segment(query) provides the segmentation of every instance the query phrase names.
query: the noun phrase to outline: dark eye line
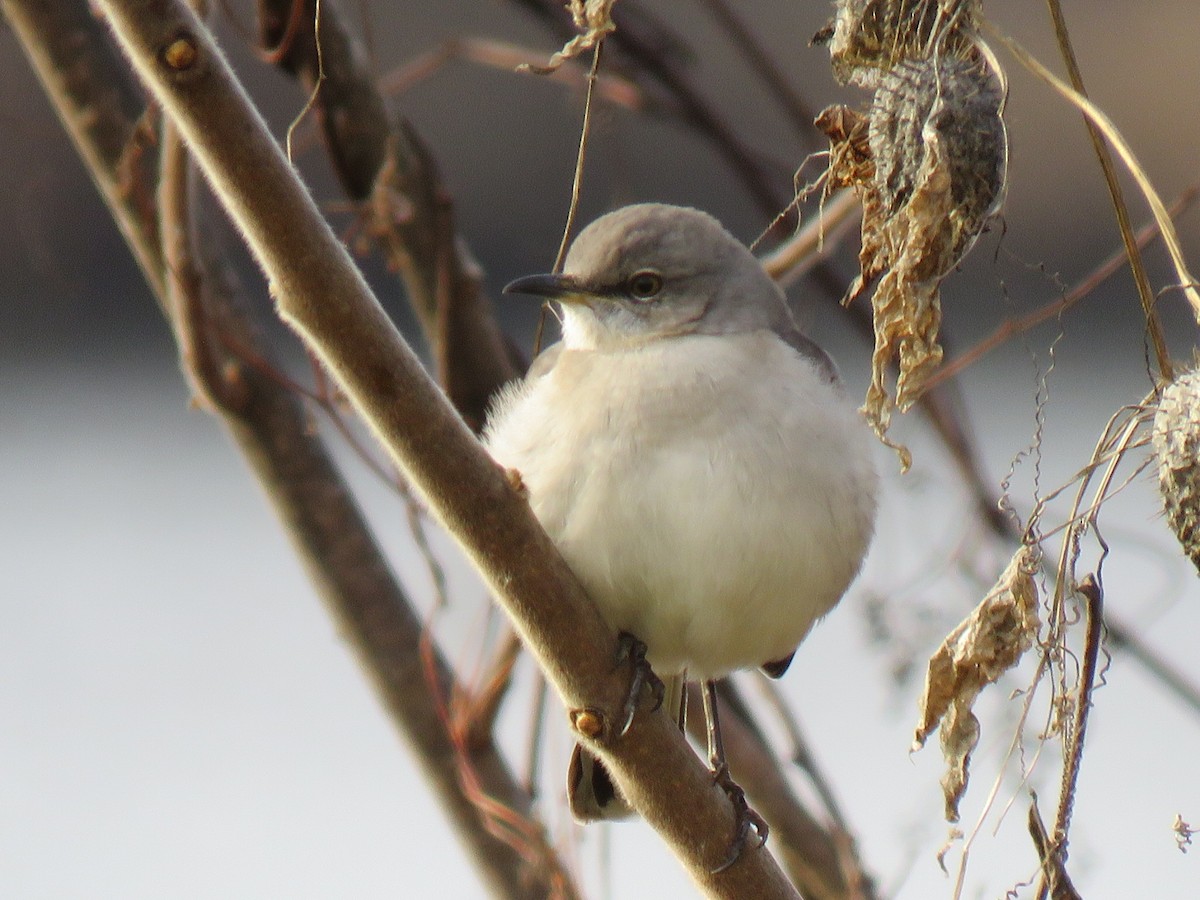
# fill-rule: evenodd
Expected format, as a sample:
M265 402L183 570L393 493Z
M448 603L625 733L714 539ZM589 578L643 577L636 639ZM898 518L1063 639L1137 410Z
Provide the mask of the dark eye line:
M662 291L662 287L665 283L665 277L656 272L651 273L646 270L640 270L613 283L603 284L593 284L588 287L588 292L594 296L612 299L633 299L643 303L647 298L638 297L630 291L630 282L635 276L645 273L654 275L659 281L660 286L655 296Z

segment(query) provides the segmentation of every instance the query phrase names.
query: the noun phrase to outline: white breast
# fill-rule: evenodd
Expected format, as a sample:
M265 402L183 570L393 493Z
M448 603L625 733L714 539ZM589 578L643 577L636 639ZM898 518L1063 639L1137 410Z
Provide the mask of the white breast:
M812 364L770 332L737 335L677 337L618 352L563 351L550 372L505 394L493 415L486 441L497 462L522 472L532 508L609 622L646 642L651 663L664 676L687 669L694 678L714 677L788 656L817 619L833 607L856 574L872 533L876 483L866 430L839 390L825 382Z

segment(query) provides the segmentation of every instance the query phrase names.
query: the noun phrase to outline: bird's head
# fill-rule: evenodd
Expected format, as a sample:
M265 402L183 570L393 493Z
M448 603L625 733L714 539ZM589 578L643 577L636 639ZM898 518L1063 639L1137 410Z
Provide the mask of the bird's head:
M720 334L777 327L789 318L781 292L752 254L711 216L695 209L659 204L641 204L621 208L596 220L579 234L566 257L563 274L532 275L509 283L504 292L535 295L555 300L562 306L564 345L578 350L622 346L693 333Z

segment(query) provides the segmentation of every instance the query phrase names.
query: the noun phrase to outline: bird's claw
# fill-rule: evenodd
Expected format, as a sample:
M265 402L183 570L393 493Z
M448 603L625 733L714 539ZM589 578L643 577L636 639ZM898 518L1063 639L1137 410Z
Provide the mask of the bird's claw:
M752 827L758 837L757 847L764 846L770 829L764 819L750 807L746 799L744 790L732 779L727 765L723 764L713 771L713 782L724 790L734 808L736 822L734 835L727 856L721 864L712 870L712 874L718 874L728 869L737 861L745 848Z
M665 696L665 684L653 671L646 658L646 644L627 632L621 632L618 639L617 665L629 661L633 670L630 686L623 708L623 719L619 733L622 737L631 727L643 689L648 687L654 699L654 711L661 707Z

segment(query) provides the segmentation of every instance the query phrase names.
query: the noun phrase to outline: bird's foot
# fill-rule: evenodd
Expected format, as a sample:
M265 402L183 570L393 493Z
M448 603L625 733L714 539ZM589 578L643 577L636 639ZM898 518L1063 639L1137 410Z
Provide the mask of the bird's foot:
M629 661L633 670L630 686L623 708L623 719L619 734L623 736L631 726L643 689L648 687L654 699L653 709L657 710L662 705L665 694L665 684L653 671L646 658L647 649L645 644L634 636L626 632L621 632L618 637L617 666Z
M757 836L757 847L764 846L770 829L764 819L748 805L744 791L732 778L727 764L722 763L712 772L714 783L723 789L734 807L735 819L735 833L725 860L711 872L715 875L726 870L735 863L745 849L752 827Z

